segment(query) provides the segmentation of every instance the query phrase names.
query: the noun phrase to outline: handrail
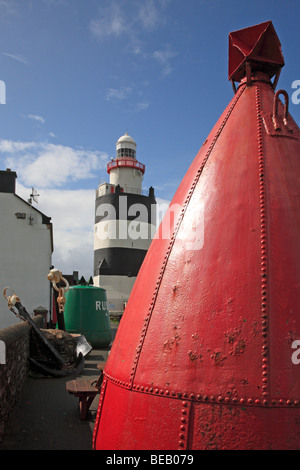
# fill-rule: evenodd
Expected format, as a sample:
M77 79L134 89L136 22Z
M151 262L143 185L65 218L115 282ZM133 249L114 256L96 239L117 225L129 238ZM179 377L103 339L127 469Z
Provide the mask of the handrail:
M115 193L116 185L113 185L109 183L103 183L101 184L100 184L97 191L98 196L99 198L99 193L101 193L101 195L111 194ZM125 193L136 194L145 196L149 196L149 191L146 190L129 187L123 187L125 188L120 188L122 193L127 194Z
M143 174L145 171L145 165L137 161L124 159L125 160L117 159L117 160L109 162L107 165L107 171L109 174L111 170L115 168L122 167L132 168L140 170Z

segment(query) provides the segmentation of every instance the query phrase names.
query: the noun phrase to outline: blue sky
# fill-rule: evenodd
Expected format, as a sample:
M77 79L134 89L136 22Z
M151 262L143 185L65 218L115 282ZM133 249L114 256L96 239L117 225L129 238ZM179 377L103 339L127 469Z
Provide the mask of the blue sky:
M100 180L107 180L106 163L115 153L116 140L126 131L137 141L137 158L146 165L144 187L154 186L159 201L170 201L185 173L215 122L234 94L228 78L228 32L266 21L272 21L281 42L286 64L282 71L278 86L293 94L292 83L300 78L299 55L299 26L300 0L145 0L0 0L0 79L6 83L6 105L0 105L0 168L16 170L18 175L17 192L26 199L34 186L40 195L38 208L52 218L54 226L54 265L67 273L77 270L85 276L91 275L93 267L93 238L94 194ZM290 102L290 112L300 124L300 105Z

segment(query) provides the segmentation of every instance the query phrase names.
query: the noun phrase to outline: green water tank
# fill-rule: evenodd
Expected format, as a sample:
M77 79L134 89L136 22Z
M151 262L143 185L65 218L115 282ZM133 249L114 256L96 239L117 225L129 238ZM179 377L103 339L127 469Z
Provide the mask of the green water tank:
M95 348L107 347L110 343L112 339L112 333L109 314L107 307L107 303L106 290L102 288L93 286L85 286L80 285L72 286L65 294L66 300L64 314L65 324L65 328L68 333L84 335L87 341Z

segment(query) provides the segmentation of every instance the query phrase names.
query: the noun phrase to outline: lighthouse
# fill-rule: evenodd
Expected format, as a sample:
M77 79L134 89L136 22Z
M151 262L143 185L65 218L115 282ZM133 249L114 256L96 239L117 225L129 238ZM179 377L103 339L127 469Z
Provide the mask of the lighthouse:
M156 202L154 194L154 190L151 186L147 192L142 189L142 184L145 172L145 165L137 161L137 145L134 139L126 133L116 142L116 155L107 165L107 172L109 176L109 183L101 183L96 191L94 245L94 285L104 288L107 292L108 306L110 312L119 314L123 312L140 268L156 230Z

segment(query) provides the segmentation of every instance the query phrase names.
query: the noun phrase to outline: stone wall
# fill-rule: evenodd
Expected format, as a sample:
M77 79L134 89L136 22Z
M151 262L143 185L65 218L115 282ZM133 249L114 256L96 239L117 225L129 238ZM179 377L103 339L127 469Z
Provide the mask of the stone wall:
M0 364L0 440L3 435L5 427L11 412L16 403L26 378L28 370L27 359L29 354L30 344L30 328L24 321L7 328L0 330L0 341L5 342L6 356L6 364ZM44 318L41 316L36 316L33 321L40 327L43 326Z

